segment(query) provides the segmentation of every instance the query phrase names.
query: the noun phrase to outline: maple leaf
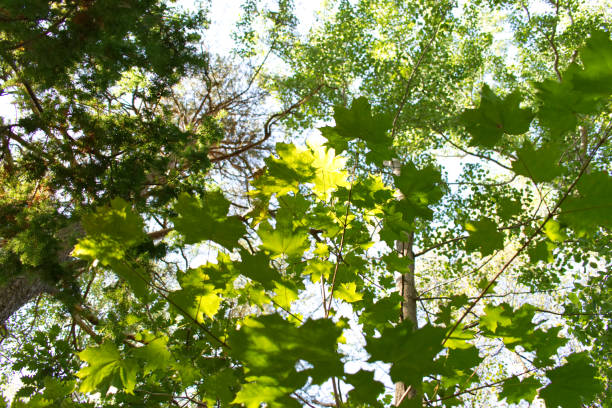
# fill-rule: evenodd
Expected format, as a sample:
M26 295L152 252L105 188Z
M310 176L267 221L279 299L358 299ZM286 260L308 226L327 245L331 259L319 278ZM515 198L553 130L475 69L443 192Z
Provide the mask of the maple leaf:
M362 293L357 293L357 288L355 282L350 282L348 283L343 283L338 286L334 291L334 296L349 303L352 303L360 300L364 297Z
M313 158L312 165L315 170L314 186L313 190L323 197L327 198L331 191L335 190L339 187L345 187L349 185L347 180L348 174L344 169L346 164L346 158L335 155L334 149L325 149L324 147L313 142L308 142L309 146L313 153Z
M309 240L305 232L292 230L284 228L278 228L274 229L268 222L260 224L257 232L262 241L262 248L270 251L277 256L280 255L285 255L290 257L301 256L310 246Z
M469 234L466 240L466 250L471 251L479 250L483 257L484 256L491 254L496 250L504 248L504 234L497 230L497 224L493 221L489 219L483 219L476 221L466 222L465 227Z
M136 382L136 375L138 367L134 361L126 360L122 360L119 352L116 346L109 342L105 342L98 347L89 347L77 354L79 358L90 365L83 368L76 374L82 381L78 391L83 392L94 392L99 388L106 391L115 377L118 376L124 388L127 393L133 393Z
M489 330L493 333L495 333L499 324L504 326L511 324L512 320L512 310L508 304L505 304L497 306L487 305L485 308L485 314L480 317L480 326Z
M168 337L163 335L149 341L145 346L138 348L134 351L134 355L141 360L144 361L144 373L146 374L159 369L166 369L170 364L172 356L171 352L167 349Z
M539 392L540 396L546 403L547 407L555 407L570 408L579 407L591 402L595 396L604 389L600 381L596 379L597 375L597 370L590 365L588 355L584 352L568 356L566 365L556 368L547 372L546 375L551 382Z
M482 86L480 106L476 109L467 109L460 116L460 121L466 128L472 137L470 144L488 148L492 148L500 141L503 134L515 135L519 135L528 131L531 122L534 116L530 109L523 109L519 107L521 100L520 94L516 91L509 94L503 98L498 97L486 84Z
M380 405L377 400L378 395L384 394L385 389L384 385L378 381L374 380L374 372L363 370L361 370L354 374L346 374L346 381L354 387L348 394L349 400L350 402L355 403L368 404L368 406L376 406Z
M551 181L562 174L563 168L557 164L561 155L561 152L558 146L553 144L547 144L535 150L531 142L527 142L516 152L518 159L512 162L512 168L515 173L532 179L535 183Z
M348 148L348 143L352 140L358 139L362 140L370 151L366 155L367 161L381 166L385 160L389 160L393 156L392 141L387 132L391 127L391 119L388 115L380 114L372 114L372 109L367 99L363 97L359 97L352 102L350 109L345 108L341 106L336 106L334 110L335 127L321 127L322 134L327 140L326 145L334 149L338 152L342 152Z
M394 327L386 328L379 338L367 338L366 350L371 355L370 362L381 361L391 363L390 375L393 381L401 381L407 384L417 385L425 375L432 374L435 369L434 357L442 350L442 340L445 334L445 329L428 325L413 331L413 324L407 319Z
M173 208L178 215L172 219L176 230L184 237L186 244L194 244L208 240L216 242L229 249L236 247L238 240L246 233L246 228L237 216L227 216L230 204L220 191L213 191L200 198L191 196L187 194L181 194Z
M144 223L141 217L131 209L130 205L124 200L117 198L112 200L109 206L103 206L98 208L93 212L84 215L81 219L82 225L88 235L80 239L72 252L72 256L90 260L98 260L104 265L108 265L113 261L123 259L127 249L144 241L146 237L144 230Z
M517 377L513 377L504 382L502 392L499 394L500 398L506 398L506 401L511 404L517 404L524 400L531 403L537 394L537 390L543 385L535 377L528 377L522 380Z

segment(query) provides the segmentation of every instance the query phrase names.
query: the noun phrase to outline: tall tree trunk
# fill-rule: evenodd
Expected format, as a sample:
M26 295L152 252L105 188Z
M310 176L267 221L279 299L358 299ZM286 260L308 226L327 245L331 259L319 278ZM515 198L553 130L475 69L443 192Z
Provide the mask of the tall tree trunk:
M40 271L33 269L20 275L9 278L7 282L0 284L0 325L5 323L15 312L28 303L35 300L38 296L44 293L53 295L58 293L58 289L53 283L43 278ZM59 264L73 263L74 259L70 257L76 239L84 235L84 230L79 222L73 222L57 231L56 236L59 242L59 248L56 254L56 262Z
M23 306L33 300L42 293L52 293L57 290L39 277L35 276L20 275L11 279L6 283L0 286L0 324L4 324L13 314Z
M400 321L409 320L413 323L414 330L418 327L416 302L417 298L415 279L415 261L413 249L414 237L414 232L408 232L406 241L396 241L396 250L402 257L406 257L409 264L409 270L397 279L396 284L399 292L402 297L401 312ZM399 382L395 384L395 392L394 405L399 406L404 400L417 398L416 384L406 384ZM392 163L393 172L398 177L401 172L401 163L395 158ZM403 197L400 192L398 198L400 201Z

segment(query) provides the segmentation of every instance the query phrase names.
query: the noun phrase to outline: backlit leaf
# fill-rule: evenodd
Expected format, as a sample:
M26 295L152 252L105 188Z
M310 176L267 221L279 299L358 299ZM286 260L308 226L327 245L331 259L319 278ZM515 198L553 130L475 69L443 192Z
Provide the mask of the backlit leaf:
M229 202L221 192L213 191L200 198L184 194L180 195L173 209L178 215L172 219L176 230L183 235L186 244L195 244L208 240L213 241L229 249L234 248L239 240L246 232L244 224L235 216L228 216Z
M336 150L339 154L348 148L348 144L351 140L358 139L364 142L370 151L366 157L368 161L377 164L382 165L383 161L388 160L393 156L392 141L387 132L391 126L391 118L386 115L372 114L371 107L367 99L363 97L353 100L350 109L345 108L341 106L335 106L334 112L335 126L321 128L322 135L327 139L326 145Z
M349 303L352 303L360 300L363 298L363 294L357 292L356 284L353 282L348 283L343 283L336 287L334 291L334 296Z
M354 387L348 394L349 401L355 404L367 404L370 406L375 406L379 405L377 398L380 395L384 393L385 389L384 385L378 381L374 381L374 372L361 370L354 374L346 374L346 381Z
M530 109L523 109L519 107L521 100L520 94L516 91L511 93L503 98L498 97L486 84L482 86L480 106L476 109L468 109L463 112L460 117L461 122L472 136L471 145L475 145L487 148L492 148L499 142L503 134L515 135L519 135L528 131L531 122L534 116Z
M537 149L530 143L526 142L517 152L518 160L512 162L512 169L518 174L530 178L536 183L551 181L562 173L562 169L558 163L561 152L558 146L550 144L545 145Z
M596 379L597 373L596 369L591 366L588 355L584 352L576 354L570 355L566 364L547 372L546 376L550 379L551 383L549 384L540 391L540 397L546 402L546 406L550 408L577 408L585 405L589 405L597 394L604 389L600 381Z
M466 222L465 227L469 234L468 238L466 240L466 249L469 251L479 251L483 257L484 256L491 254L496 250L503 249L504 245L504 234L497 230L497 224L493 221L489 219L483 219L476 221Z
M513 377L503 383L503 391L499 394L500 398L506 398L506 401L511 404L517 404L524 400L531 403L537 394L537 390L543 385L535 377L528 377L522 380L517 377Z

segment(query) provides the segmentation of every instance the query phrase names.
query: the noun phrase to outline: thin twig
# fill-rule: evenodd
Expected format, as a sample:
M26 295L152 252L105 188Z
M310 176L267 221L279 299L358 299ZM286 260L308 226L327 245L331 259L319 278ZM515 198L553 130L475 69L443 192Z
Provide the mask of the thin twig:
M308 94L295 103L293 104L283 111L270 116L264 125L264 136L260 139L225 155L210 158L211 163L216 163L239 155L262 144L270 138L272 133L271 127L279 120L290 114L293 110L300 106L318 92L323 87L322 83Z
M529 245L536 236L541 232L548 221L553 218L556 212L575 187L598 150L607 139L611 128L609 128L590 154L588 159L582 166L578 175L568 188L564 194L549 213L545 219L531 235L527 239L508 261L503 266L482 291L478 297L472 302L470 304L466 310L447 334L442 342L443 346L465 318L483 297L491 288L496 281L507 269L513 262Z

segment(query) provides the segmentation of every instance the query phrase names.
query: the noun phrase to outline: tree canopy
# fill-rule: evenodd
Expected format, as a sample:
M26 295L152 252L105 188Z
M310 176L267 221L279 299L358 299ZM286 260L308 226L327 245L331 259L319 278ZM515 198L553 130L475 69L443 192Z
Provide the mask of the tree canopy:
M208 43L209 3L187 9L159 0L9 0L0 7L0 97L10 108L0 113L0 309L4 405L12 407L307 407L534 406L558 407L611 406L611 241L612 25L609 2L494 0L337 0L325 2L311 28L304 30L292 1L243 1L232 56L217 55Z

